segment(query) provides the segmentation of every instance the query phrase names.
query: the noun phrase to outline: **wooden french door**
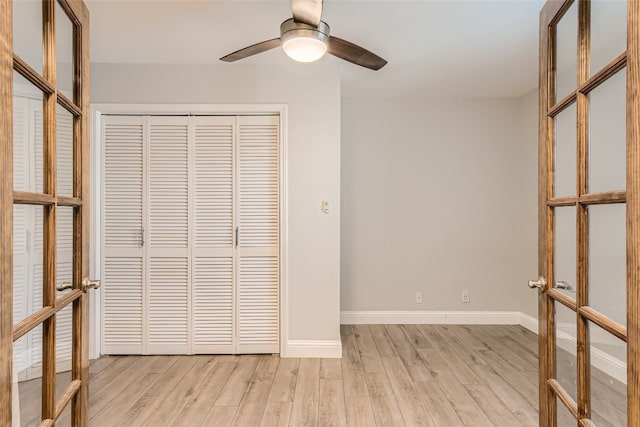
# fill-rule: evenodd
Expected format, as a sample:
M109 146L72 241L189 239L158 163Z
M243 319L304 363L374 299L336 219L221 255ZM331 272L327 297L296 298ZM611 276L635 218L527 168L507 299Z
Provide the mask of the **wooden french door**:
M540 409L540 426L640 425L640 58L640 1L565 0L547 2L540 15L539 147L539 279L528 284L539 289Z
M89 254L89 13L81 0L44 0L40 1L0 0L0 426L37 425L44 426L63 425L84 426L88 425L88 290L100 284L88 280Z

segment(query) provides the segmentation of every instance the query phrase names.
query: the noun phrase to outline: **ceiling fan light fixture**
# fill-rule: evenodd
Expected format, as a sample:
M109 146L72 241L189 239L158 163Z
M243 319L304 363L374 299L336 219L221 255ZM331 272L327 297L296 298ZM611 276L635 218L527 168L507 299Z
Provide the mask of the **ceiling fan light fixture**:
M294 37L289 39L282 44L282 47L287 56L296 61L306 63L318 60L324 56L327 50L327 44L317 39L309 37L300 36L298 37Z
M313 62L323 57L326 53L328 49L329 35L329 26L325 23L321 21L317 28L307 24L297 22L293 19L285 20L281 25L281 33L282 47L286 55L292 59L299 62Z

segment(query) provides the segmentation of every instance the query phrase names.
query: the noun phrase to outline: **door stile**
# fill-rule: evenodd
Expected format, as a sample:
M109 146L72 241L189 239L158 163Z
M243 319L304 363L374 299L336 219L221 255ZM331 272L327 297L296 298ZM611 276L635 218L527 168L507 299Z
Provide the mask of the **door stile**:
M233 307L232 326L233 335L232 336L232 344L233 354L237 354L239 345L239 313L240 309L239 298L239 273L240 263L239 259L240 233L239 225L240 221L239 214L240 197L239 192L239 142L240 138L239 133L239 121L238 116L234 116L233 125L233 134L232 157L233 161L232 172L232 192L233 196L232 209L232 263L233 267L232 276L232 303Z
M52 94L44 93L43 104L43 121L44 125L43 136L43 171L44 181L43 190L45 194L53 197L54 203L44 207L43 231L44 235L43 262L43 307L52 307L55 311L56 305L56 222L57 210L55 200L57 191L56 176L56 118L57 94L55 90ZM55 333L56 329L56 315L50 317L43 322L42 357L42 419L55 419L56 365ZM43 15L44 77L52 87L56 87L55 5L53 1L43 1Z
M580 314L579 307L589 306L589 236L588 205L576 202L577 245L576 252L577 259L576 268L576 312L577 346L577 396L578 420L590 418L591 406L591 371L589 321ZM589 108L589 96L577 90L577 138L578 148L576 169L578 173L576 194L578 198L588 193ZM590 53L590 34L591 2L582 0L579 5L578 41L577 88L582 87L589 77Z
M76 17L80 17L80 24L75 26L73 37L74 51L74 102L81 108L82 116L74 118L74 197L82 199L82 205L74 210L74 245L73 249L74 271L74 288L83 289L82 281L89 277L90 225L90 124L89 73L89 12L85 5L79 1L70 4ZM89 374L89 298L85 289L81 296L73 302L72 337L72 379L80 382L80 387L71 401L72 425L75 427L88 426Z
M550 42L549 31L547 21L548 5L541 11L540 20L540 39L539 44L541 48L539 54L540 69L539 78L539 111L538 176L538 277L545 277L548 269L546 256L547 250L547 239L549 223L548 207L546 203L549 191L547 179L549 162L548 137L547 139L548 121L547 113L548 105L547 97L550 83L548 78L550 65L548 55L548 49L542 49L543 46L548 46ZM544 292L538 292L538 311L540 320L538 324L539 381L539 399L540 427L551 427L553 418L547 414L555 413L555 406L549 397L550 391L547 386L547 380L549 373L549 358L547 342L549 338L548 320L550 307L548 299Z
M627 16L627 121L627 210L627 358L628 362L627 371L627 413L629 426L635 426L640 425L640 2L629 0Z
M539 399L540 427L556 427L557 400L547 380L556 377L555 318L555 309L554 300L546 294L547 290L553 287L554 275L553 245L554 215L553 208L546 203L553 197L554 175L553 149L554 139L554 121L549 112L555 103L555 60L554 56L555 46L554 30L552 25L563 9L566 11L571 4L571 0L547 2L540 13L539 90L539 152L538 225L538 267L539 277L544 277L546 282L538 294L539 330Z
M0 0L0 170L2 174L0 181L0 425L6 426L11 424L12 402L12 378L13 340L12 336L13 322L13 169L13 95L13 77L12 0Z

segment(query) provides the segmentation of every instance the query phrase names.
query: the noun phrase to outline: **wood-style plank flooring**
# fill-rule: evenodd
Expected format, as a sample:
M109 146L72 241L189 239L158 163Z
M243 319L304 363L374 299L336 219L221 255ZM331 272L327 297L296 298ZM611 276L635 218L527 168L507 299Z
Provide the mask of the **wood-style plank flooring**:
M538 426L537 336L519 326L367 325L342 325L343 359L283 359L269 355L225 356L140 356L103 357L91 363L90 426L251 426L475 426ZM624 387L594 369L592 380L594 399L598 399L598 412L592 416L598 426L626 426ZM22 426L39 425L39 379L20 384ZM559 371L568 385L575 380L575 357L559 351ZM575 426L570 414L560 411L559 426ZM68 409L56 425L69 426ZM59 375L62 390L69 381L68 373Z

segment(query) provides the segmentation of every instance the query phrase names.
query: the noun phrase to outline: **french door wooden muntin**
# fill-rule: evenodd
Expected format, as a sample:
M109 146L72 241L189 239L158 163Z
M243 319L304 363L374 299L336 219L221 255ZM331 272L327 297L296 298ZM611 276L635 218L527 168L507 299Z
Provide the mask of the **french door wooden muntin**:
M630 0L627 4L627 30L626 49L610 59L604 67L592 73L590 69L592 2L588 0L547 1L540 16L539 143L539 266L540 280L529 285L539 287L539 315L540 371L539 375L540 409L540 425L546 427L557 426L558 405L564 405L580 426L593 426L591 390L591 347L589 329L595 325L627 345L627 422L629 426L640 426L640 92L640 2ZM589 260L589 206L626 203L626 326L595 309L589 299L590 283ZM604 192L589 192L590 94L626 67L626 188L617 188ZM555 195L554 178L559 169L556 160L557 149L555 127L557 116L569 108L576 108L576 195ZM556 311L559 304L575 312L577 325L576 349L577 363L577 402L559 381L556 363L557 324ZM561 277L554 277L555 267L556 224L558 211L567 207L575 208L576 262L575 296L559 290L566 285ZM560 70L557 32L559 23L571 7L577 7L576 82L568 93L556 94L556 81Z
M12 411L13 361L13 342L42 324L42 385L41 426L55 425L55 421L70 404L73 426L87 426L88 416L88 297L82 280L88 276L89 198L89 14L85 4L76 0L42 0L42 22L33 22L34 28L42 29L32 36L42 44L42 64L31 62L16 53L13 34L14 18L14 1L0 0L0 161L0 322L0 426L10 426L14 415ZM43 207L43 260L42 307L26 318L14 323L13 313L13 213L17 204ZM42 93L43 105L43 176L43 192L15 191L13 181L13 114L14 70ZM71 290L58 298L56 284L56 228L58 207L73 208L73 277ZM56 110L59 106L73 117L73 195L58 195L56 177L57 173L56 140ZM72 380L56 402L56 318L61 309L72 305ZM72 81L72 96L66 96L57 84L56 18L70 22L72 30L72 76L67 79Z

